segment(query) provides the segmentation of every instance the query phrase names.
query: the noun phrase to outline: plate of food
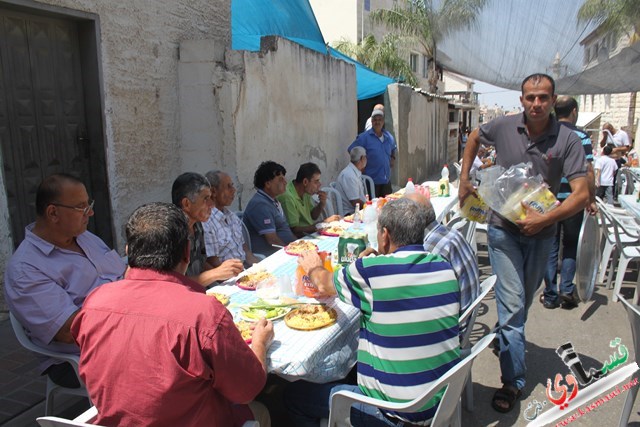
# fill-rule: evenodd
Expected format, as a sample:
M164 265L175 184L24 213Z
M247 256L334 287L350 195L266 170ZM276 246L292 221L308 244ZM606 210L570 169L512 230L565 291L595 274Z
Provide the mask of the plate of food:
M351 224L354 220L354 214L350 214L343 217L343 221L350 222Z
M282 318L291 310L291 306L272 306L264 304L252 306L250 305L241 307L239 314L240 318L248 322L255 322L263 318L272 321Z
M253 323L247 321L241 320L235 323L235 324L238 329L240 332L242 337L245 341L247 344L251 344L252 340L253 327Z
M318 251L318 247L312 242L308 240L299 240L294 242L293 242L288 245L284 248L285 253L292 255L298 256L303 253L309 251Z
M289 328L299 330L306 331L317 330L331 325L337 322L337 313L335 309L322 305L306 304L292 311L285 315L285 323Z
M215 297L222 305L226 306L229 304L230 298L229 296L224 294L215 292L210 292L212 293L207 293L208 296Z
M338 237L344 233L345 227L338 224L332 223L323 223L319 225L318 230L319 234L327 236Z
M253 271L247 270L246 274L245 274L237 279L236 284L239 288L246 290L254 291L260 282L269 279L275 279L275 276L271 273L264 270L255 270Z

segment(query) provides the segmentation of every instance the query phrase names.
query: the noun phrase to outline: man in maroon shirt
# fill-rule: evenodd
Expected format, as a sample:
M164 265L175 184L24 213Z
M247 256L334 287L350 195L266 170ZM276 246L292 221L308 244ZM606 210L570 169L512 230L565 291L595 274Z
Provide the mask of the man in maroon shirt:
M80 374L98 411L97 425L189 426L241 426L245 421L255 419L263 426L270 425L269 414L265 407L252 401L266 383L266 352L273 338L273 324L265 320L258 322L253 333L251 346L246 344L233 322L232 316L216 299L205 295L203 287L183 275L189 263L188 224L185 215L175 206L164 203L155 203L139 207L129 218L126 229L129 270L123 280L102 286L90 294L71 326L72 333L81 348Z

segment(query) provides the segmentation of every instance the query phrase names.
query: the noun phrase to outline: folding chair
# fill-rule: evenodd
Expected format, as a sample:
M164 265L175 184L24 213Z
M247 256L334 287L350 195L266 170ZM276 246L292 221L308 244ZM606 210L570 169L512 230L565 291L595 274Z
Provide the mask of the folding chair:
M618 293L617 298L623 305L627 312L631 328L633 340L635 360L640 364L640 311L639 307L628 302L622 295ZM631 412L638 393L638 387L633 387L627 391L627 394L619 422L619 427L625 427L628 425ZM637 376L640 372L636 372L632 378Z

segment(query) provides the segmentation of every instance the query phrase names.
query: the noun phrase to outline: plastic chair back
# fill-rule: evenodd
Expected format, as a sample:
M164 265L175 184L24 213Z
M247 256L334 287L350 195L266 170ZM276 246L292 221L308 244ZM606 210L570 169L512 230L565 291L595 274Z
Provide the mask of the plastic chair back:
M368 193L370 198L370 200L372 200L376 198L375 189L375 185L373 180L370 176L362 174L361 179L365 185L365 189Z
M623 305L627 312L632 333L635 358L636 362L640 362L640 309L637 305L633 305L626 300L619 292L617 295L618 299ZM638 393L638 387L633 387L627 391L627 396L623 408L619 424L620 427L625 427L628 425L630 416ZM637 288L635 292L639 292Z
M343 207L342 198L339 192L335 188L331 187L323 187L321 190L327 193L327 203L325 207L325 211L326 217L336 214L340 215L341 217L344 216L344 211Z

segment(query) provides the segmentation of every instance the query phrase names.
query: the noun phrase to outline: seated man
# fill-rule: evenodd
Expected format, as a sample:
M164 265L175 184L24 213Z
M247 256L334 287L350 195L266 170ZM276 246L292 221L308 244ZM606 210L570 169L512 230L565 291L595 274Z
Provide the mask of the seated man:
M91 294L71 326L72 333L81 348L80 374L98 411L98 425L239 426L248 420L258 419L261 426L270 424L269 415L262 405L247 404L264 388L266 380L266 352L273 338L273 324L263 319L256 323L251 348L245 343L230 314L216 299L206 295L203 288L183 275L189 264L189 221L178 208L168 203L152 203L138 208L129 218L126 228L129 269L124 280L106 285Z
M174 182L172 188L172 202L182 210L189 220L190 262L185 274L193 280L206 287L217 281L225 280L235 276L243 269L242 261L238 259L230 259L223 262L216 268L207 262L207 257L205 248L204 233L202 223L208 221L213 205L210 186L205 177L196 173L188 172L180 175Z
M205 175L211 186L212 199L214 206L208 221L202 223L204 231L204 238L207 257L207 262L214 267L220 266L222 262L231 259L241 259L248 267L259 261L249 249L248 244L243 237L243 227L241 219L226 207L232 204L236 191L231 176L221 171L210 171Z
M325 192L320 190L322 184L320 180L321 172L319 168L316 164L310 162L301 165L294 180L287 184L285 192L276 197L281 204L288 223L293 233L300 238L307 234L313 233L317 231L315 225L326 204L327 196ZM311 196L318 193L319 202L315 207ZM327 222L339 220L339 215L334 215L326 219Z
M366 190L361 178L362 172L365 168L367 163L366 151L364 147L357 146L352 149L350 153L350 162L339 174L336 181L337 185L336 188L342 198L343 208L345 215L354 213L355 207L358 203L363 208L366 201Z
M413 193L405 197L423 205L426 209L428 223L423 245L425 251L440 255L450 262L458 280L461 295L460 306L460 313L463 313L480 294L479 270L475 254L472 248L461 233L454 229L449 228L436 221L436 214L430 201L424 196L418 193Z
M31 340L36 344L58 352L79 354L79 349L71 336L70 325L88 294L100 285L122 278L126 265L115 251L109 249L102 240L87 230L88 219L94 214L93 205L82 182L75 177L65 174L54 174L44 179L36 191L36 221L25 228L25 238L11 258L6 268L5 279L5 298L10 310L25 329ZM39 368L56 383L67 388L76 388L80 386L73 367L68 363L56 364L55 360L44 357Z
M272 245L285 246L296 239L287 222L281 205L275 197L285 192L286 184L286 168L272 161L266 161L259 166L254 175L254 185L257 191L245 208L243 220L249 231L253 250L258 253L270 255L279 249Z
M324 269L317 253L308 252L299 257L299 263L308 273L310 279L324 296L336 294L342 301L359 308L362 312L357 365L358 386L330 384L312 384L299 381L290 384L285 392L285 402L295 425L318 425L319 419L328 417L331 392L344 389L376 398L397 402L404 402L412 400L459 361L458 321L459 317L459 289L452 266L439 255L426 253L422 246L424 230L427 226L427 214L423 206L407 198L388 202L382 209L378 221L378 239L381 255L361 258L333 274ZM364 425L361 418L377 418L390 425L424 424L433 417L438 407L439 397L435 397L416 413L382 412L375 407L359 404L352 406L351 424L355 426Z

